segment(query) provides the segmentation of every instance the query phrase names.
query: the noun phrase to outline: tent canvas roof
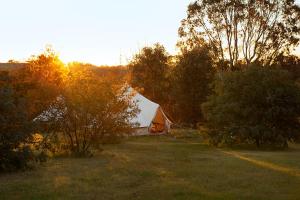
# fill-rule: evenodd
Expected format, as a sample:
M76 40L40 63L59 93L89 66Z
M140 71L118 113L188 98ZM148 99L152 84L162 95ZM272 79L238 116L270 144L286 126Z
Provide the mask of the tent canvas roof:
M159 105L151 101L142 95L138 93L136 93L133 98L132 100L136 103L140 111L137 115L137 116L130 121L133 123L139 123L139 127L149 127L159 107Z

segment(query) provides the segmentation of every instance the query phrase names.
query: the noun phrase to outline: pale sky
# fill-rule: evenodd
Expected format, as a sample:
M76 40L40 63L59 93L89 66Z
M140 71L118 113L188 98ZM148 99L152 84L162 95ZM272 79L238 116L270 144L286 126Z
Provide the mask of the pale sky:
M151 45L156 42L162 43L167 49L171 53L175 52L175 45L178 38L177 31L181 21L186 15L186 10L190 0L0 0L1 9L0 14L0 62L5 62L9 59L26 60L31 54L38 54L42 52L46 45L51 44L55 50L59 53L61 59L65 62L76 60L100 65L105 64L111 65L120 64L120 53L122 57L123 64L135 53L141 48L146 45Z
M0 62L6 62L11 59L24 61L34 54L39 54L44 50L46 45L52 45L55 51L59 53L60 57L64 62L77 61L86 62L98 65L116 65L120 64L120 54L123 65L135 53L144 46L159 42L163 44L170 53L175 53L175 46L178 39L177 31L181 20L186 17L186 12L187 6L191 0L0 0L1 9L0 14ZM300 51L300 48L298 48L298 55Z

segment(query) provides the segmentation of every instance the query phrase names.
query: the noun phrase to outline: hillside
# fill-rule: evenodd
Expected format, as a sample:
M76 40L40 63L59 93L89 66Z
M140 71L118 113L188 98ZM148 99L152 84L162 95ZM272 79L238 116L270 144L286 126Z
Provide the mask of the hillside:
M98 66L89 64L85 64L77 63L78 65L87 66L93 69L93 70L97 75L105 77L112 77L116 79L124 79L128 74L128 70L126 66ZM0 63L0 71L16 71L26 66L28 64L26 63Z
M0 71L12 71L20 69L26 66L26 63L0 63Z

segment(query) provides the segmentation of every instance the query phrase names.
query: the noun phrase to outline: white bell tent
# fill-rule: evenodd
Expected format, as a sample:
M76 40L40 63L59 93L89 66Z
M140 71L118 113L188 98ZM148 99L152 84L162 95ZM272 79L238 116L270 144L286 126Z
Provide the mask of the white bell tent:
M138 108L141 111L130 121L133 123L137 123L138 125L134 134L135 135L147 135L164 134L169 132L172 123L168 118L159 104L153 102L131 88L129 89L133 92L133 96L132 99L136 104Z

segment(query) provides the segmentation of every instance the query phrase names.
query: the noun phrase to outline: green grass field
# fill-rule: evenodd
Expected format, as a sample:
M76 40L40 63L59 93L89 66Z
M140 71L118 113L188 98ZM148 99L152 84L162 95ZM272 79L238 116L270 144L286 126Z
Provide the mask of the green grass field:
M255 151L216 149L207 145L198 138L176 138L164 136L155 137L144 137L130 138L120 144L112 145L106 145L103 152L91 158L57 158L51 160L35 170L10 174L0 175L0 199L34 199L38 200L47 199L101 199L106 200L115 199L128 200L135 199L148 200L166 199L170 200L179 199L195 200L204 199L272 199L293 200L300 199L300 146L295 145L286 151Z

